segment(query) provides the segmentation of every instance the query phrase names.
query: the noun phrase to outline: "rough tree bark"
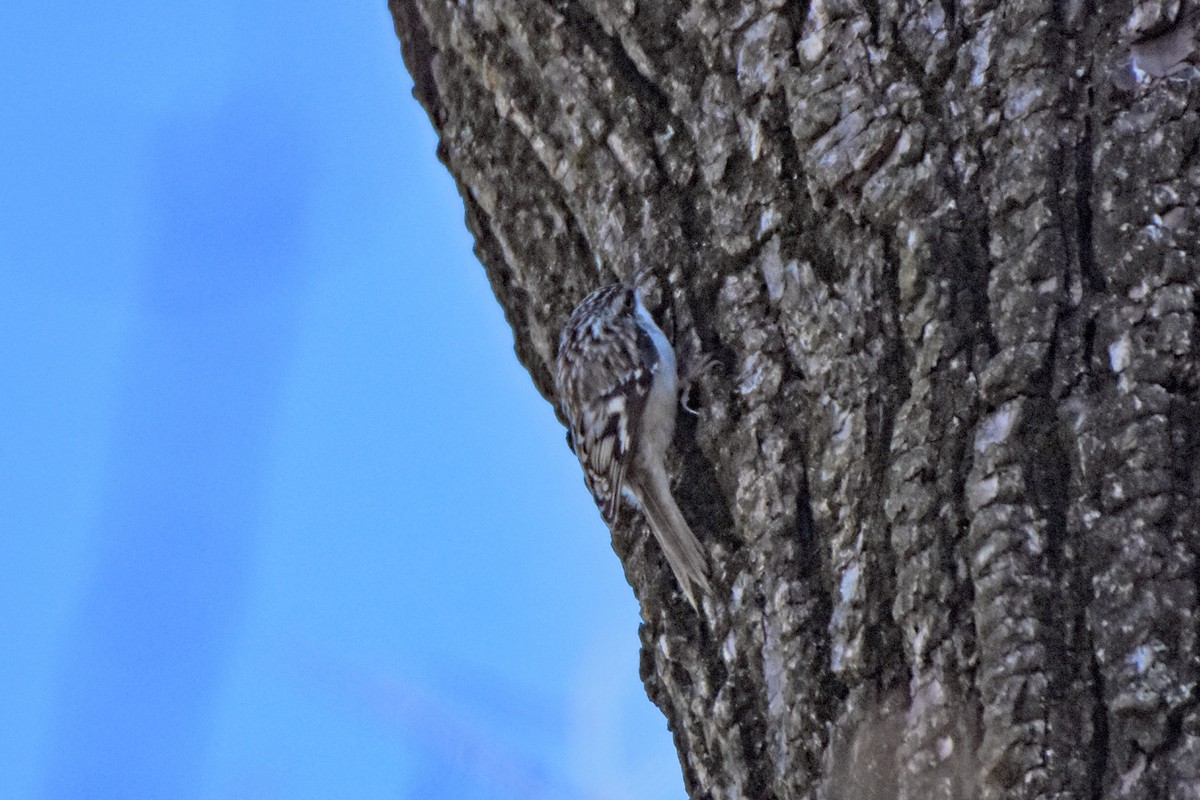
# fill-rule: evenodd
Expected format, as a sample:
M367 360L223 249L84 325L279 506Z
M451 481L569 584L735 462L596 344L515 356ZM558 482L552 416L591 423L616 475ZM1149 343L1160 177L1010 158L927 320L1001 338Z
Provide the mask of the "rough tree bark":
M405 60L441 141L438 153L459 184L477 251L514 331L517 354L549 401L558 328L588 290L649 264L674 312L677 336L719 357L724 367L704 378L697 419L683 417L672 462L680 504L710 551L719 588L698 617L687 607L638 515L625 513L612 538L643 611L641 678L672 727L691 798L1200 798L1200 714L1197 707L1198 461L1197 233L1200 229L1200 75L1191 64L1198 14L1177 0L1101 3L1078 0L813 0L390 0Z

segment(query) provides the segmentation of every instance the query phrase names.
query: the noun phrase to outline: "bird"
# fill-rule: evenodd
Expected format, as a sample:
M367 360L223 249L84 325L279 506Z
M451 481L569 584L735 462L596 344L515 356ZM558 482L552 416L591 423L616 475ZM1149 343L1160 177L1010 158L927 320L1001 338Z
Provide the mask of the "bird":
M591 292L574 308L562 330L556 361L555 377L561 410L568 423L570 441L582 468L586 483L606 523L611 527L620 509L624 489L641 509L686 599L698 612L697 591L711 595L707 554L673 498L665 465L666 452L672 441L680 395L680 379L675 352L667 337L646 308L635 276L628 281L603 286Z

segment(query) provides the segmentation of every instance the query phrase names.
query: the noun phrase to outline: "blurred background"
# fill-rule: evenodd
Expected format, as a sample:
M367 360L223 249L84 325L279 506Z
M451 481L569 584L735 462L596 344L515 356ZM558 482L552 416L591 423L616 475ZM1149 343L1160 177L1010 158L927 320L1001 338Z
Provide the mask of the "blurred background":
M384 2L251 4L217 0L208 3L0 4L0 721L0 798L568 798L616 800L684 797L670 734L637 679L637 608L557 421L514 358L509 331L472 254L455 188L434 154L435 136L411 91Z

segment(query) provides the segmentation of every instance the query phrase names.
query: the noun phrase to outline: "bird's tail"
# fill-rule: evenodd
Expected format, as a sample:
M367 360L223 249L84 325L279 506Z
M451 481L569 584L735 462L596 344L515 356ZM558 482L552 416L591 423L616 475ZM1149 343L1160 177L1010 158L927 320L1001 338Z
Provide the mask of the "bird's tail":
M673 572L680 587L694 609L699 610L695 591L696 587L706 594L712 593L708 578L708 560L706 552L686 521L671 494L665 471L659 469L656 474L646 476L639 499L651 528Z

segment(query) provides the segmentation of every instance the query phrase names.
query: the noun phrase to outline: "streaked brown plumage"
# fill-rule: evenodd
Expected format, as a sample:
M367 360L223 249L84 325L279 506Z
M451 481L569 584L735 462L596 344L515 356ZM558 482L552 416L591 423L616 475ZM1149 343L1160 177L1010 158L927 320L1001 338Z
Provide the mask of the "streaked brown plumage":
M671 495L663 460L673 435L680 389L674 352L668 340L644 306L636 285L622 283L601 287L584 298L573 311L563 329L557 359L556 379L561 407L568 420L573 446L584 472L585 481L608 525L616 521L623 486L636 498L688 602L697 608L696 589L711 593L707 575L707 555Z

